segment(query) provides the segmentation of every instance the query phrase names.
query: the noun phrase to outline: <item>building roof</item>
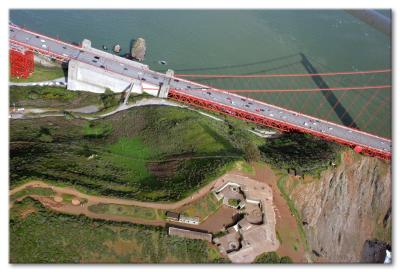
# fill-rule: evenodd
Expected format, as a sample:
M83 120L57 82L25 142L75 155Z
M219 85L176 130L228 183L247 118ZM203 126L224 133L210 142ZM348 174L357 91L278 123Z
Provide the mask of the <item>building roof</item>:
M179 220L183 221L187 221L200 222L200 218L198 217L191 217L183 215L180 215L179 218Z
M167 217L170 218L177 220L179 220L179 216L180 214L175 212L169 211L167 211L166 214Z

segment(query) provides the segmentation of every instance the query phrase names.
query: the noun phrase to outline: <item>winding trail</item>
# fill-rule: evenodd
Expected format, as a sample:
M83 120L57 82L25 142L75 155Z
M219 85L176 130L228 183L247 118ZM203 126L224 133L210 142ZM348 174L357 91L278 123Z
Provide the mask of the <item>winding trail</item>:
M101 196L90 195L80 192L74 188L68 187L60 187L45 183L45 182L37 180L31 181L15 188L9 191L10 196L24 189L29 188L49 188L53 190L56 194L70 194L75 196L81 198L87 199L89 204L97 204L101 203L108 204L133 205L135 206L149 208L165 210L176 210L181 208L201 198L206 195L221 178L218 178L191 195L183 199L176 202L171 203L165 202L146 202L135 200L116 198Z
M67 85L67 82L65 77L62 77L51 80L49 80L37 82L9 82L9 86L61 86L63 87Z
M190 196L174 203L154 202L145 202L134 200L107 197L103 196L88 195L77 190L71 187L61 187L52 185L38 180L34 180L17 187L9 191L9 196L28 188L48 188L53 190L57 197L63 194L69 194L74 196L77 198L85 199L88 201L77 206L69 203L58 203L51 197L35 195L36 194L27 195L20 197L13 201L10 201L9 207L11 208L16 201L20 201L29 196L42 203L47 208L62 213L77 215L84 215L96 219L123 222L128 222L136 224L159 226L164 226L169 222L161 219L146 219L121 215L117 215L102 213L96 213L89 210L89 206L100 204L107 204L130 205L147 208L150 208L162 210L178 210L205 196L213 188L216 183L222 180L222 176L202 188ZM174 222L174 225L188 226L186 224L178 222ZM207 230L208 228L203 229L201 225L197 228Z

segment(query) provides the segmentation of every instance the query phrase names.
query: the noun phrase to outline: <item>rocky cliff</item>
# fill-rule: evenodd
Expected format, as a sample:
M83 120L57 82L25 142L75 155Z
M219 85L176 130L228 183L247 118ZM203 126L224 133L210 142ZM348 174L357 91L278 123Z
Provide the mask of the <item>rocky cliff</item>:
M290 195L296 207L302 218L304 228L313 260L317 262L360 262L362 249L365 241L371 239L376 239L391 243L391 166L389 162L365 156L355 154L351 151L343 152L341 163L337 166L323 172L320 179L308 182L302 182L290 190Z

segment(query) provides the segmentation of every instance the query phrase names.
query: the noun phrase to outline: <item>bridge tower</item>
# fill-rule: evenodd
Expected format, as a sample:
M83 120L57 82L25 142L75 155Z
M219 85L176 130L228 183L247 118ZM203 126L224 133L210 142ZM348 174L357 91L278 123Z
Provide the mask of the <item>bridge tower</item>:
M33 73L34 69L34 55L32 51L24 49L25 48L12 48L9 50L10 62L10 68L11 76L14 77L18 77L27 78Z
M169 68L166 72L166 74L169 78L168 82L165 84L160 86L159 93L158 91L158 96L162 98L167 98L168 96L169 91L170 87L170 82L174 76L174 71L170 69Z

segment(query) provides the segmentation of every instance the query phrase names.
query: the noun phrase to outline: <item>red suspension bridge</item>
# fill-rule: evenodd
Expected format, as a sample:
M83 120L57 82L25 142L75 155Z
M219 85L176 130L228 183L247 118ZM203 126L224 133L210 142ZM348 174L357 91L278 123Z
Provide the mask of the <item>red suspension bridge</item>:
M331 141L349 146L358 152L385 159L391 158L391 69L361 71L327 72L320 73L310 60L303 54L299 54L300 59L296 62L304 72L298 73L253 73L245 75L229 74L176 74L174 78L151 70L139 71L134 65L121 69L121 65L115 57L106 58L102 56L102 64L97 64L99 57L87 52L80 46L74 45L10 24L10 54L11 74L26 77L33 71L33 52L47 56L62 62L67 62L72 59L84 62L92 59L91 66L104 68L107 73L139 79L155 84L169 84L168 97L188 104L233 116L237 118L289 132L304 132Z
M235 93L265 101L287 108L351 127L356 128L385 137L391 137L391 69L376 70L320 73L295 73L239 75L231 74L208 75L202 74L177 74L178 77L194 79L212 84L221 91ZM241 89L225 89L226 83L235 79L235 85ZM285 88L279 88L260 89L260 87L277 86Z

